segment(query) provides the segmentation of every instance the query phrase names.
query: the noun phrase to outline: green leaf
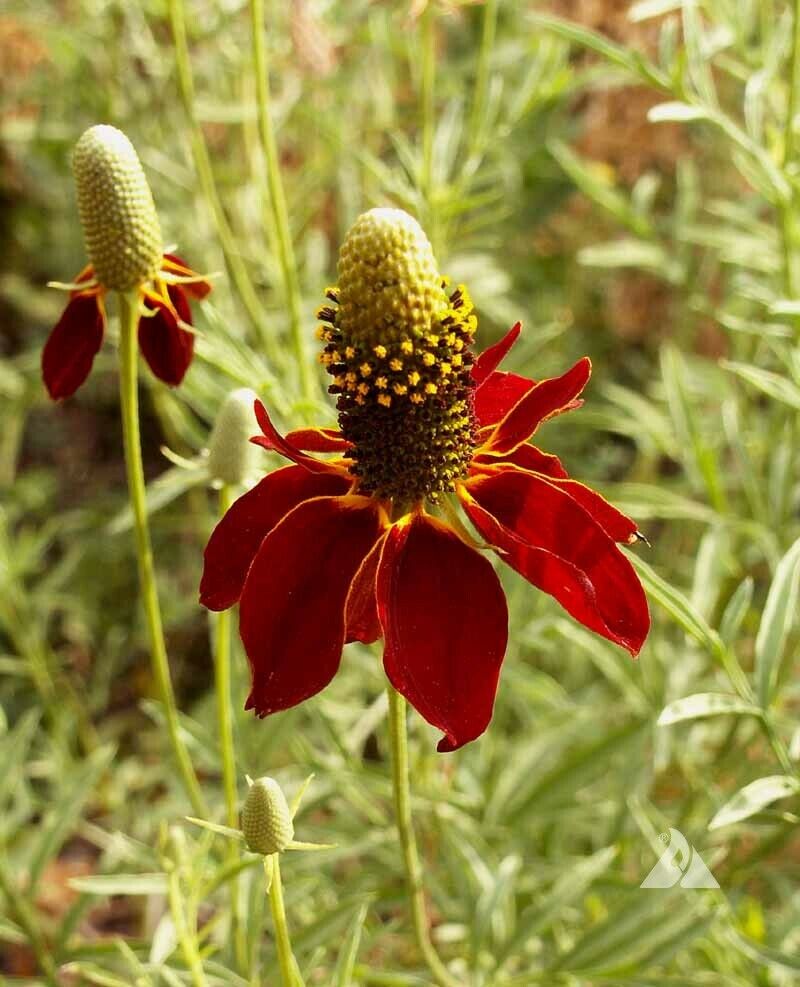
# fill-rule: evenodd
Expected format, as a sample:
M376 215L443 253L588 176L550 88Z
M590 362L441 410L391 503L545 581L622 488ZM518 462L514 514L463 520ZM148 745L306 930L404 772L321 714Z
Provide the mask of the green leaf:
M772 700L786 640L798 607L798 592L800 588L800 539L797 539L778 564L769 591L760 623L755 645L755 675L760 705L766 708Z
M110 875L92 875L73 878L69 881L70 887L82 893L107 896L120 895L140 896L161 895L167 893L167 877L164 873L134 874L121 873Z
M721 365L769 396L789 406L796 410L800 410L800 389L787 378L778 374L751 365L729 361L722 361Z
M194 817L185 817L187 821L204 829L211 832L239 842L243 841L244 837L241 831L237 829L198 818Z
M761 716L761 711L759 707L745 702L737 696L711 693L698 693L669 703L662 711L657 721L658 725L663 726L694 719L725 714L747 714Z
M647 116L649 121L653 123L668 122L685 122L708 119L708 115L704 107L692 105L678 101L671 101L655 105L649 110Z
M364 925L367 917L368 907L365 903L360 905L349 928L342 947L339 952L333 981L334 987L353 987L353 976Z
M719 630L720 636L726 646L730 647L737 638L745 617L752 603L754 587L754 580L748 576L740 584L732 595L726 606L720 621Z
M775 775L758 779L744 787L715 814L708 826L709 830L715 830L748 818L774 802L797 794L800 789L800 781L788 775Z

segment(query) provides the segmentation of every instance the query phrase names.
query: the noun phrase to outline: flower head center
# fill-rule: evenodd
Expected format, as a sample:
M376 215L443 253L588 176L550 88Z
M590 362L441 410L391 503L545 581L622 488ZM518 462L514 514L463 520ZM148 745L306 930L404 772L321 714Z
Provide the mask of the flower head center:
M150 188L134 147L122 132L108 125L96 125L85 131L74 149L73 164L81 222L88 252L97 280L103 288L116 291L128 291L154 279L161 265L163 250L160 226Z
M317 312L322 323L318 333L324 344L321 360L334 379L329 391L337 395L340 429L353 446L351 470L365 492L403 503L415 503L426 497L434 501L466 473L475 445L471 344L477 323L468 294L462 285L448 296L445 281L438 272L431 245L418 223L407 214L397 209L373 209L358 218L345 239L339 255L338 286L327 291L332 304L324 306Z

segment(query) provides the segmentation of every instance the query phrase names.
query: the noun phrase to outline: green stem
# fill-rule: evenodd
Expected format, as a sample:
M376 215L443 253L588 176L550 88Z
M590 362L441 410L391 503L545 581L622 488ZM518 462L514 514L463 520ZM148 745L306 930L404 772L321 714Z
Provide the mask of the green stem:
M459 987L458 981L448 972L436 951L430 936L420 861L412 822L406 718L406 700L390 685L388 689L389 709L389 726L392 757L392 772L396 822L402 850L412 921L417 944L430 971L439 987Z
M420 178L420 186L426 210L425 225L430 234L435 252L439 248L433 202L433 153L435 130L435 79L436 59L435 36L435 5L430 3L423 15L421 23L422 70L420 95L422 120L422 160Z
M485 0L480 50L479 52L468 134L468 143L470 159L481 156L483 142L481 138L482 122L486 107L491 56L494 45L496 29L498 0Z
M24 894L15 887L7 869L5 854L0 850L0 889L7 902L9 912L24 933L48 984L52 987L58 987L57 970L56 964L46 944L38 924L37 916Z
M798 89L800 89L800 0L793 0L792 7L793 18L792 45L790 57L787 107L784 128L783 170L788 173L794 163L796 151L795 120L798 109ZM787 201L780 206L780 215L783 252L784 290L788 299L796 299L800 290L800 275L795 247L795 210L797 202L797 195L792 191ZM791 176L787 174L792 189Z
M278 155L277 144L271 117L269 76L264 31L264 0L250 0L253 61L255 77L259 135L266 166L267 192L277 239L278 253L287 305L289 310L291 340L304 398L312 400L315 392L315 381L307 358L302 328L300 287Z
M140 587L150 641L151 664L158 693L165 714L169 738L178 770L196 816L205 817L207 813L199 784L186 748L181 738L177 708L171 680L162 624L148 523L139 424L137 379L138 373L137 329L139 316L139 293L135 291L128 294L119 293L120 315L119 357L120 361L120 391L124 444L129 494L133 514Z
M216 618L215 645L214 655L218 729L222 763L223 786L226 809L226 825L232 828L238 828L238 802L235 749L233 731L231 687L231 611L227 610L219 613ZM231 932L238 969L243 975L247 968L247 950L239 906L239 884L238 873L234 873L229 880L231 919ZM232 502L232 489L227 483L219 491L219 516L224 516ZM230 842L228 852L230 862L234 863L240 856L235 842Z
M195 110L194 84L188 47L183 0L169 0L168 6L175 53L179 91L189 125L193 158L203 194L212 213L226 265L234 285L255 330L260 344L273 361L279 355L273 335L268 332L266 316L238 248L235 235L225 213L216 185L207 144Z
M296 981L294 974L295 961L292 951L284 902L279 860L279 853L271 856L271 882L269 879L268 858L265 858L265 871L269 885L269 899L274 928L281 979L284 987L295 987Z

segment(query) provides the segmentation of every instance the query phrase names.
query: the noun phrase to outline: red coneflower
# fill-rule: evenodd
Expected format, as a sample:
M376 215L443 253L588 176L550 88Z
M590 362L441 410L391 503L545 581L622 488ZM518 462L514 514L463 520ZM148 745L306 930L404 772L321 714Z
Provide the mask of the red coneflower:
M86 130L74 149L73 164L82 226L91 263L81 271L72 284L54 284L70 292L70 300L47 341L42 354L42 374L50 397L56 400L71 396L86 379L104 339L106 320L104 299L108 291L137 292L141 311L138 327L139 348L156 377L173 386L181 382L193 356L194 334L185 327L192 325L188 296L202 300L211 290L210 282L190 269L181 258L163 251L160 227L151 192L134 147L123 133L112 126L98 125Z
M487 546L589 628L637 655L649 630L648 604L634 569L616 545L640 538L635 524L589 488L569 478L558 458L528 443L542 422L576 406L591 373L587 357L561 376L537 382L496 369L519 335L519 323L499 342L474 359L470 348L477 323L464 286L447 295L423 230L401 210L375 209L358 218L340 252L338 286L327 291L330 302L319 311L322 361L335 380L329 391L338 395L339 429L304 429L280 436L260 401L255 410L263 434L252 441L291 460L237 500L219 523L206 548L200 599L211 610L224 610L240 600L240 631L253 673L247 706L263 716L295 705L324 689L337 671L345 642L384 639L384 667L391 684L432 724L444 732L438 750L452 751L480 735L489 723L507 639L507 606L492 564L478 549ZM486 544L478 546L457 516L458 502Z

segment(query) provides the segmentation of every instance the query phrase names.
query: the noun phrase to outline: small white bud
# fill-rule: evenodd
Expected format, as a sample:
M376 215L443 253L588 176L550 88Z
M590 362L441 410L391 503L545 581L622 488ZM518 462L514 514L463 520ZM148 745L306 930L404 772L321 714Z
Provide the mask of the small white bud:
M243 388L230 393L220 408L210 437L208 464L211 479L223 484L238 485L244 481L252 466L255 447L249 440L260 431L255 418L254 405L257 396L251 389Z

